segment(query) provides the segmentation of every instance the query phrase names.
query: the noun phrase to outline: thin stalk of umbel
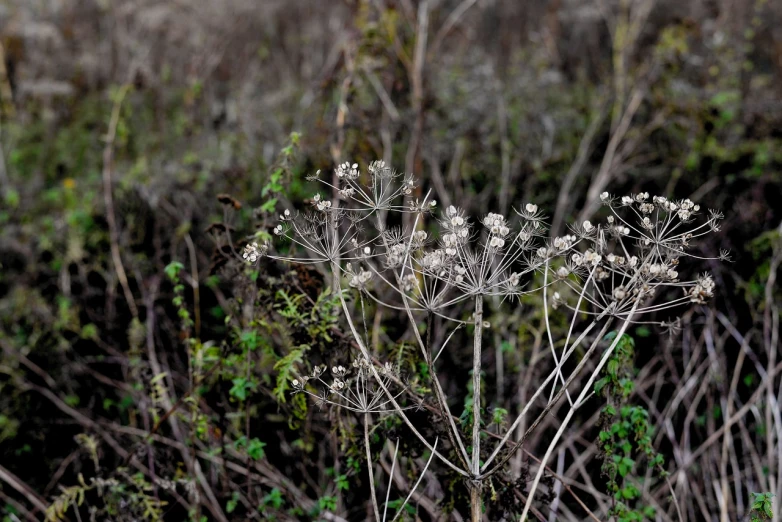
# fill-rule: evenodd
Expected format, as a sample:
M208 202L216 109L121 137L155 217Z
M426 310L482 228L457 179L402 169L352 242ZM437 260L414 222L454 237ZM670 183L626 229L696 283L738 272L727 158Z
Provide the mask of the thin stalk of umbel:
M471 470L473 477L473 483L471 491L471 514L473 522L480 522L482 517L480 487L480 482L477 478L480 473L480 425L481 415L480 411L481 401L481 340L483 321L483 295L477 295L475 301L474 322L475 326L473 352L473 417Z

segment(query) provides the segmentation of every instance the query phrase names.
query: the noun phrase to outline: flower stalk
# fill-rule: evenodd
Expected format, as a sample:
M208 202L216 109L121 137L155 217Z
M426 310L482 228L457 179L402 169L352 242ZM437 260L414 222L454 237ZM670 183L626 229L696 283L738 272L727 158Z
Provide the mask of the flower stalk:
M480 470L480 435L481 413L481 348L483 321L483 295L478 295L475 299L474 320L475 328L473 346L473 403L472 450L471 469L473 480L471 491L471 517L473 522L480 522L482 515L481 497L480 493L482 482L479 478Z

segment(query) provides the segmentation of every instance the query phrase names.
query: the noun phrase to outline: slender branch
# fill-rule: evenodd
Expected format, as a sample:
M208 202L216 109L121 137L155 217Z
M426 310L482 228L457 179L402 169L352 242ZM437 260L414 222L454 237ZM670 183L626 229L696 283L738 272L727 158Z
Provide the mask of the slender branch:
M427 462L418 479L411 489L408 495L398 510L392 522L396 522L403 512L405 506L409 501L413 494L416 490L420 484L426 472L429 467L434 456L434 453L432 453L427 461ZM435 438L434 447L436 447L439 441L439 438Z
M367 461L367 467L368 471L372 505L374 511L375 519L379 522L382 520L380 517L374 480L374 473L370 449L369 434L369 420L370 414L365 412L363 420L364 428L364 439Z
M126 300L133 317L138 318L138 310L133 296L129 286L128 280L121 257L119 247L119 234L115 216L112 188L112 176L114 156L114 141L119 120L121 105L131 85L126 83L118 92L113 108L103 153L103 168L102 172L106 217L109 228L110 242L110 249L113 263Z
M21 494L41 512L46 512L47 507L43 499L29 486L0 464L0 480L4 482Z
M483 321L483 295L477 295L475 301L474 322L475 326L473 348L473 409L472 450L471 470L474 482L471 491L471 512L473 522L478 522L482 519L480 489L480 483L477 477L480 473L480 446L481 396L481 341Z
M394 454L389 475L389 479L384 506L382 521L385 522L387 513L388 506L390 495L391 486L393 481L395 468L399 446L398 440L395 447Z
M577 409L581 406L584 400L588 395L594 381L608 360L630 324L630 319L637 309L642 294L639 294L627 319L623 324L613 341L605 353L582 390L580 394L566 416L548 447L529 490L528 498L521 515L520 520L524 520L531 506L533 497L545 469L546 463Z

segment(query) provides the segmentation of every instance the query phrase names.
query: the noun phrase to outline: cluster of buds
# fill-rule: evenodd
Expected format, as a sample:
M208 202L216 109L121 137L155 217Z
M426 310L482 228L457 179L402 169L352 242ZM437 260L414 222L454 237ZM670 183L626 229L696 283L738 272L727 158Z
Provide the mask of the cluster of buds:
M452 257L457 254L457 248L459 244L459 236L454 233L448 233L443 236L443 241L445 254Z
M585 266L596 266L602 261L602 256L591 249L587 249L584 253L585 254L575 253L571 256L571 260L574 265L578 267Z
M407 293L411 292L418 287L418 280L416 274L406 274L401 280L401 286L403 291Z
M422 230L417 230L419 231L414 232L412 236L411 247L415 249L422 248L426 243L428 236L427 232Z
M704 303L706 299L713 297L713 292L715 287L715 283L710 275L702 275L697 281L695 286L691 288L689 293L691 302L702 304Z
M345 388L347 384L344 379L348 371L344 366L338 365L340 366L334 366L331 368L331 372L334 379L330 387L330 390L335 393L340 391Z
M388 248L388 252L386 258L386 262L387 266L391 268L400 266L402 264L406 250L406 245L400 242L390 245Z
M552 243L554 248L560 251L564 251L570 249L576 240L576 237L573 235L567 235L555 237Z
M531 240L533 236L533 235L530 231L527 226L525 226L519 231L518 235L518 239L521 243L525 243Z
M366 288L366 284L371 280L372 276L372 272L366 270L362 267L359 273L355 273L352 271L352 267L349 263L347 272L349 276L348 280L349 286L355 288L362 289Z
M309 376L302 376L301 380L297 379L292 379L291 383L294 393L299 392L304 390L310 378Z
M492 236L490 240L489 245L491 248L497 248L497 249L501 248L505 245L505 241L502 237L496 236Z
M631 256L628 261L624 256L620 256L613 253L608 253L605 257L605 259L609 264L619 266L628 266L631 268L637 267L638 260L638 256Z
M538 210L538 206L532 203L527 203L518 214L531 222L534 229L538 229L541 228L542 221L544 217Z
M469 226L464 218L462 211L453 206L449 206L446 212L446 218L443 222L443 225L446 230L450 231L456 241L461 242L466 241L469 236Z
M369 361L366 358L362 357L358 357L352 361L352 365L354 369L359 370L359 371L368 369L370 365Z
M425 270L434 271L438 271L447 265L447 262L444 250L438 249L425 254L421 260L421 265Z
M354 180L358 178L359 176L358 164L355 163L351 165L349 162L345 162L337 167L336 173L338 178L343 179Z
M683 221L688 221L692 215L700 209L699 205L694 204L691 200L685 199L679 203L679 209L677 213L678 217Z
M246 245L243 251L242 257L248 262L252 264L256 263L260 258L264 256L268 248L268 245L259 245L258 243L254 242Z
M504 238L509 234L510 230L506 223L505 217L502 214L490 213L485 216L483 222L484 226L488 229L492 235L496 235Z
M409 202L409 211L417 213L430 213L435 210L437 204L437 200L430 200L425 203L420 202L417 198Z
M653 203L660 208L669 212L677 211L678 205L675 203L662 196L653 196ZM688 199L684 201L689 201Z
M329 200L325 200L321 198L320 194L316 194L313 198L313 202L319 211L324 211L330 209L333 203Z
M641 266L641 273L661 280L665 280L676 281L678 278L678 272L675 270L662 263L652 263L650 264L645 264Z
M386 177L390 171L386 164L383 160L377 160L370 163L368 167L368 171L374 176L382 177ZM354 166L358 166L354 164Z
M676 213L680 220L685 222L689 221L692 216L700 210L700 206L696 204L689 199L685 199L677 202L671 201L662 196L653 196L649 203L649 192L645 192L629 196L623 196L620 201L623 206L630 206L636 203L639 211L645 215L651 214L657 208L669 213ZM611 204L612 198L608 192L603 192L600 197L605 204ZM644 221L643 226L648 229L651 229L648 221Z
M461 265L457 264L458 265L454 265L453 270L455 274L454 281L457 285L463 283L464 277L467 273L467 269Z
M355 194L355 189L352 187L344 187L338 191L339 196L344 199L348 199L352 198Z
M405 181L401 189L401 193L406 196L408 196L412 193L413 189L415 186L415 182L414 178L410 177L405 180Z

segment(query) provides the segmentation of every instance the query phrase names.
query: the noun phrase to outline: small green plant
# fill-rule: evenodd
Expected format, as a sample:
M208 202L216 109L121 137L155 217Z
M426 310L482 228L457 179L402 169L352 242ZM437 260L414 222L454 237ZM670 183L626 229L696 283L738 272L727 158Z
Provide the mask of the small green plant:
M655 518L655 507L643 505L639 500L642 494L636 485L635 468L639 458L646 457L648 466L656 468L661 476L666 472L662 469L663 457L653 449L651 437L654 429L649 423L649 414L645 407L628 404L628 399L634 388L633 376L636 371L633 364L635 341L631 336L623 333L618 340L617 346L607 363L603 376L595 384L595 393L604 396L607 402L601 413L601 421L602 429L599 434L598 443L603 457L602 473L606 480L607 490L613 495L613 503L608 515L616 518L617 522L628 522ZM610 332L604 338L604 342L610 342L617 338L617 332Z
M773 519L773 503L772 499L774 496L771 492L759 493L751 492L752 499L751 500L752 503L750 513L750 518L751 522L759 522Z

